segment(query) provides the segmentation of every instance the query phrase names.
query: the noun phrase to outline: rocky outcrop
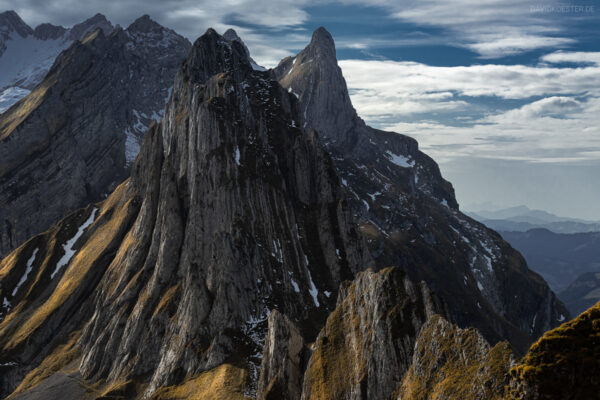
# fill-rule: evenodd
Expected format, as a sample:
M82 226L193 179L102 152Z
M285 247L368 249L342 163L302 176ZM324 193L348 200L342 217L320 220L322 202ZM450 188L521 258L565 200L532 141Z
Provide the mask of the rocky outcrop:
M153 119L158 119L168 97L175 73L188 51L189 45L185 39L155 24L149 32L137 21L125 31L119 29L106 37L99 28L82 42L77 42L59 56L44 81L22 100L0 116L0 203L4 204L0 211L0 254L6 254L28 238L48 228L66 214L89 203L105 198L129 173L129 168L139 149L139 141L147 126Z
M397 400L454 399L476 399L480 400L503 399L505 395L505 388L510 382L509 370L516 360L508 343L501 342L491 347L478 331L472 328L462 330L437 314L424 324L417 338L411 365L397 391Z
M0 293L11 305L0 324L1 358L11 362L12 377L1 382L6 394L27 374L38 374L36 367L44 363L62 339L78 331L79 369L84 380L109 388L129 380L137 395L148 397L167 391L176 397L210 382L228 393L255 395L269 310L276 309L294 323L307 341L315 337L334 305L340 283L369 265L368 253L350 216L334 166L315 133L306 134L297 127L299 118L294 97L264 73L253 70L241 45L210 30L197 41L177 75L163 121L150 127L130 179L118 187L105 201L69 217L53 229L30 240L3 260ZM16 296L12 295L37 247L40 247ZM86 43L107 42L100 34ZM224 382L237 382L234 388L218 386ZM82 233L73 240L72 232Z
M511 370L510 399L545 400L571 399L575 400L598 399L600 392L600 303L597 304L577 317L546 333L532 346L524 358Z
M292 321L274 309L269 316L268 323L268 329L265 339L260 370L260 375L258 384L257 399L274 400L279 399L300 400L302 389L302 381L306 362L310 351L304 343L304 339Z
M14 34L24 38L33 33L33 31L20 17L15 11L11 10L0 13L0 58L6 49L6 41L10 39L12 34Z
M404 269L413 281L424 281L447 301L454 320L462 327L475 326L492 343L506 339L522 353L534 339L558 323L569 314L541 277L528 269L524 259L497 234L459 211L452 185L443 179L436 163L419 150L416 140L400 134L372 129L358 117L352 106L344 79L335 57L335 47L331 34L319 27L314 33L310 44L296 56L285 58L271 74L281 85L298 98L302 126L307 129L314 128L320 133L346 189L348 201L360 222L362 231L368 241L373 256L379 268L395 265Z
M328 318L326 324L317 337L303 380L302 399L387 399L391 397L411 364L416 337L424 323L436 313L445 313L445 308L423 283L416 285L409 281L403 272L396 268L388 268L377 273L370 270L360 273L354 281L346 283L340 291L336 308Z

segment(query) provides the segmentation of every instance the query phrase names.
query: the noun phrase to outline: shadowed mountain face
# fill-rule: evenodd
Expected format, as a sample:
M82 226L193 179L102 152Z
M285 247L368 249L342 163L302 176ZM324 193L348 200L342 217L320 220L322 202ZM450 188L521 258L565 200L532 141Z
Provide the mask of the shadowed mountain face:
M597 303L600 299L600 272L589 272L581 275L576 279L563 291L559 293L560 298L565 304L571 313L575 315L583 312Z
M465 398L474 398L502 385L511 358L507 343L491 348L485 340L507 339L520 349L568 314L542 279L527 269L523 259L496 234L460 213L450 184L442 178L434 161L419 151L416 140L366 127L352 109L330 35L321 27L306 50L271 71L256 71L237 35L228 39L211 30L196 41L177 75L162 121L150 125L129 179L117 187L107 199L72 213L48 230L25 242L0 262L0 394L23 400L60 391L63 398L79 398L85 390L93 398L108 398L329 399L387 399L421 385L422 376L437 386L442 376L431 371L423 374L411 364L484 369L468 376L478 380ZM112 38L127 34L119 30L107 38L99 32L74 47L83 53L111 49ZM448 348L463 343L471 360L458 359L451 349L443 348L426 355L422 344L434 341ZM452 321L481 328L483 335L461 331ZM153 31L143 20L139 32ZM484 378L492 366L491 387ZM41 104L55 92L41 95ZM412 381L403 381L408 370Z
M98 28L81 42L77 41L59 56L46 77L31 93L0 116L0 204L0 254L6 254L28 238L48 228L69 212L105 197L127 176L130 166L138 152L140 139L152 119L158 119L168 97L176 71L189 51L190 44L182 37L152 21L147 17L141 17L126 30L118 29L106 37Z
M394 264L404 269L413 281L424 280L447 301L453 317L460 326L475 326L493 343L501 339L507 339L522 352L531 341L569 315L540 276L529 270L521 255L510 247L498 234L460 212L450 183L443 179L435 162L419 150L414 139L395 133L381 131L368 127L357 115L351 104L344 78L337 64L333 39L325 29L319 28L313 35L311 43L295 57L285 58L272 73L273 77L298 98L302 125L306 129L314 127L320 134L336 166L354 213L358 218L376 263L381 268Z

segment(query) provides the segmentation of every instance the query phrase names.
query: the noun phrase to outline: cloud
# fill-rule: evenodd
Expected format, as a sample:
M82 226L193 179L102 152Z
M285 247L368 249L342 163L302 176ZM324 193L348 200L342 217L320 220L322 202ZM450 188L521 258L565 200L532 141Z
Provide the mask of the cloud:
M381 96L385 99L398 99L413 98L451 93L458 95L475 97L482 96L494 96L505 99L525 99L535 96L545 96L551 94L582 94L600 91L600 67L592 66L581 68L556 68L544 66L502 65L493 64L449 67L432 66L420 63L371 60L340 60L340 64L349 86L357 94L369 95L370 100L376 100L375 96ZM361 107L360 100L356 106ZM445 95L445 99L450 97Z
M587 64L585 63L594 64L600 67L600 52L568 52L558 51L542 56L541 60L548 63L568 63Z
M454 45L466 47L478 53L484 58L496 58L541 48L562 46L572 43L573 39L565 36L564 27L568 20L562 12L559 19L557 12L561 4L556 0L545 0L543 10L518 0L457 0L453 1L441 0L412 0L400 2L396 1L372 0L366 3L388 8L396 19L423 26L430 26L446 29L455 41Z
M594 65L569 68L557 68L544 65L535 66L513 65L482 65L451 67L437 67L419 63L366 60L342 60L340 64L350 89L353 103L359 114L369 122L382 128L413 136L419 141L421 148L443 164L454 159L471 157L524 161L536 163L573 163L597 160L596 149L600 149L600 68ZM587 59L593 56L581 56L577 59ZM488 99L486 108L483 104L483 98Z

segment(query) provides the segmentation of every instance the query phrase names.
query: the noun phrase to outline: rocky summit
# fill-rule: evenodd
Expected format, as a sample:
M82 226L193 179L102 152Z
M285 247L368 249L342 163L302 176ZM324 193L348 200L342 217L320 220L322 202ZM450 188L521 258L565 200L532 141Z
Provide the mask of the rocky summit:
M414 139L368 127L355 113L336 59L333 39L323 27L316 30L309 45L295 57L284 59L276 69L264 71L253 62L244 43L232 30L222 36L211 29L195 41L175 74L172 89L161 120L150 122L127 179L125 173L69 178L92 165L127 165L128 115L140 114L143 101L125 81L153 74L151 66L137 64L159 50L176 47L176 35L144 16L125 30L117 29L107 36L97 29L60 56L42 84L0 118L3 158L12 161L2 170L13 204L27 204L30 182L51 182L49 199L69 195L71 186L106 177L107 198L90 196L97 186L85 185L87 205L73 212L58 208L43 232L23 232L0 263L0 396L12 399L237 399L326 400L571 398L592 398L598 391L595 376L581 378L574 360L585 354L584 367L595 372L596 315L592 309L573 321L542 278L529 270L522 257L495 233L460 213L451 184L443 179L435 162L421 151ZM68 161L53 169L57 148L70 157L83 152L76 169ZM553 383L565 379L560 397L552 397ZM22 214L39 216L30 203Z
M528 269L523 257L495 232L460 212L452 185L443 179L436 163L418 149L417 141L406 136L370 128L360 119L352 106L344 78L337 64L334 40L323 27L314 32L310 44L294 57L285 58L272 72L272 77L297 98L303 129L317 129L333 160L345 190L348 201L367 241L378 269L393 265L403 268L414 282L424 281L447 301L454 320L462 327L476 326L491 343L506 339L523 353L533 340L568 317L569 313L540 276Z
M130 166L139 151L139 142L152 120L159 120L171 90L175 73L191 48L186 39L152 21L145 15L125 30L118 28L108 35L98 28L83 39L74 43L57 58L45 79L28 95L0 116L0 213L0 254L6 254L28 238L47 229L68 213L107 196L128 175Z

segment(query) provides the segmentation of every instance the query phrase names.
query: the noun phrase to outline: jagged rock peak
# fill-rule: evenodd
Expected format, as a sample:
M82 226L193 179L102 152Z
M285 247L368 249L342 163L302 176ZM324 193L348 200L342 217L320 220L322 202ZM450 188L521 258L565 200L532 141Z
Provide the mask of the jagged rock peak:
M248 55L244 46L240 41L230 41L220 35L212 28L208 28L206 32L194 42L191 52L177 76L175 86L181 81L195 83L203 84L212 76L220 72L227 72L239 76L246 74L249 69L252 69Z
M243 41L241 39L235 30L231 28L229 28L223 35L224 38L230 41L236 40L241 41Z
M0 13L0 28L5 27L10 31L14 31L21 36L25 37L33 32L30 26L28 26L14 10L11 10Z
M165 29L164 27L152 19L148 14L144 14L144 15L135 20L127 29L128 31L147 32L158 29Z
M223 34L223 38L231 42L236 41L242 44L244 48L247 55L249 56L249 51L247 47L243 41L239 36L235 30L230 28Z
M314 31L312 36L311 41L308 47L310 49L314 49L318 55L336 58L335 47L335 43L333 38L331 34L323 27L319 27Z
M109 34L115 28L107 19L103 14L97 13L97 14L81 23L75 25L70 29L69 38L71 40L79 40L84 37L86 33L97 28L102 29L105 34Z

